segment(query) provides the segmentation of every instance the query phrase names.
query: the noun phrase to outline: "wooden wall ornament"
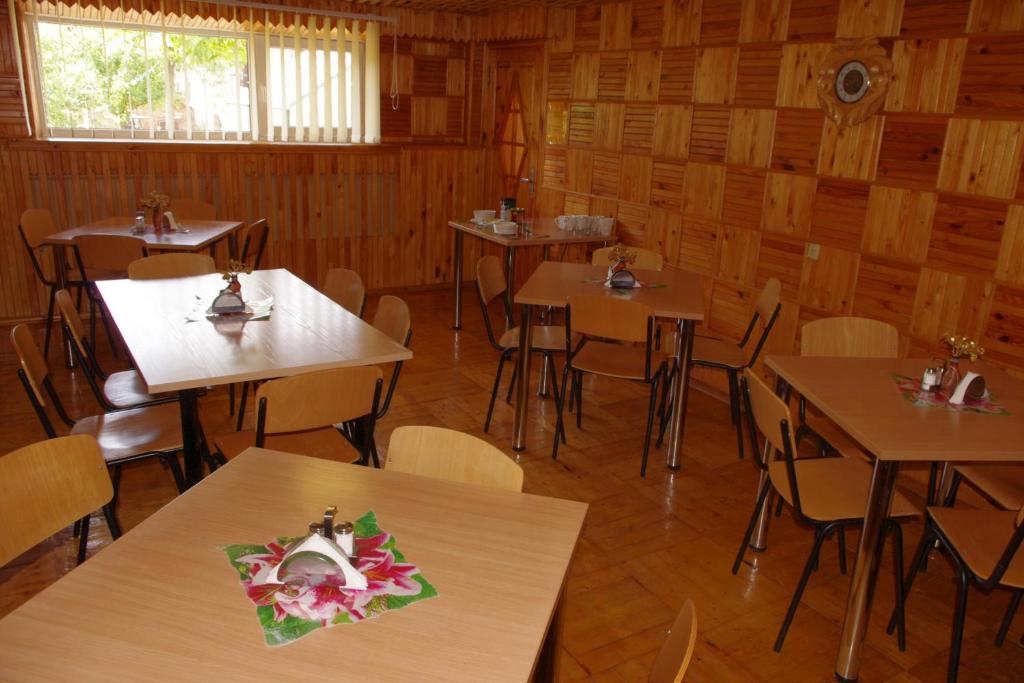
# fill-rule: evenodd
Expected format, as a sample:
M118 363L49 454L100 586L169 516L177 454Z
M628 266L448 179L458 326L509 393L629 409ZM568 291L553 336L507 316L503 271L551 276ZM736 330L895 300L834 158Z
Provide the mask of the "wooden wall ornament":
M869 118L882 107L892 74L892 61L876 39L842 41L825 56L817 81L817 91L819 102L827 115L840 127L855 125Z

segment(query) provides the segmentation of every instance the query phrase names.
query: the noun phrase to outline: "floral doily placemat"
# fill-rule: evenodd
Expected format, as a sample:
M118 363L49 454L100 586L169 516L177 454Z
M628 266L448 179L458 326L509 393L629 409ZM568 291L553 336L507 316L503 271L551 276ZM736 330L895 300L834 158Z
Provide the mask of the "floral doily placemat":
M633 287L621 288L616 288L608 286L606 277L589 277L581 281L588 284L600 285L610 289L612 294L621 296L625 296L634 289L647 288L656 289L668 287L663 283L656 283L637 280Z
M326 583L314 586L252 585L252 578L265 566L274 566L281 562L288 545L301 537L279 537L264 545L245 544L231 545L222 548L238 573L247 597L256 605L256 615L262 628L267 646L278 646L290 643L320 628L359 622L437 595L437 591L414 564L407 563L403 554L397 549L394 537L378 528L375 513L371 510L353 523L358 559L357 569L369 580L367 590L346 590L343 586Z
M984 414L1006 416L1010 415L1009 411L995 401L995 397L989 394L977 401L969 401L959 405L949 404L944 395L938 392L924 391L920 390L920 380L914 378L892 373L892 378L901 394L905 400L916 407L926 407L942 408L955 412L971 412Z

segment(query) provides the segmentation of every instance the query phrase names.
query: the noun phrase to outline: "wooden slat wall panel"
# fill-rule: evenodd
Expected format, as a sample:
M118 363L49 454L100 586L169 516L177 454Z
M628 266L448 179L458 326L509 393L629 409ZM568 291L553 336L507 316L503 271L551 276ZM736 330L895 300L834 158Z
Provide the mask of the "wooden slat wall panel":
M342 266L358 270L370 289L436 284L450 280L451 239L446 224L451 217L466 215L483 203L483 150L478 147L385 147L352 153L328 147L218 146L122 145L111 151L101 143L59 143L9 142L0 146L5 194L0 210L3 227L4 281L0 318L9 319L41 315L44 301L21 245L15 241L19 213L30 206L49 206L61 225L71 226L113 215L131 215L139 197L156 187L174 197L196 198L214 203L221 217L248 221L268 217L272 230L265 266L287 268L317 286L328 268Z
M786 352L799 338L799 324L828 315L856 313L896 324L904 351L939 353L938 335L952 331L975 335L993 348L993 357L1024 371L1024 307L1024 129L1024 15L1020 3L991 0L638 0L577 8L575 27L584 31L582 39L557 41L558 56L572 50L578 88L549 88L548 111L593 111L593 135L585 125L563 142L549 141L547 151L564 160L567 149L599 149L590 162L589 193L572 192L574 207L590 196L589 210L618 216L628 241L661 250L667 261L708 275L708 327L726 335L742 331L758 289L772 276L782 281L785 318L772 349ZM827 120L817 101L816 80L821 59L840 39L881 36L894 61L894 79L881 112L862 124L841 129ZM573 170L561 168L545 179L547 190L562 194ZM632 34L610 30L606 18L632 22ZM553 61L549 78L564 79L565 60ZM646 226L640 225L643 205L649 207Z

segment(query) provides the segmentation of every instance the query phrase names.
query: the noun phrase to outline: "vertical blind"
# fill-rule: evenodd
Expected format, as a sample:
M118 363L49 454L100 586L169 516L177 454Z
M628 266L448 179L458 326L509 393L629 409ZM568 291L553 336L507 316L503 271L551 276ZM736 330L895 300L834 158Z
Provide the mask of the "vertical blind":
M120 0L116 6L67 5L60 1L23 0L36 93L38 130L45 137L74 137L191 140L247 140L277 142L378 143L381 135L380 23L326 13L313 14L286 8L242 4L222 7L216 18L199 18L188 13L189 2L174 2L174 11L160 3Z

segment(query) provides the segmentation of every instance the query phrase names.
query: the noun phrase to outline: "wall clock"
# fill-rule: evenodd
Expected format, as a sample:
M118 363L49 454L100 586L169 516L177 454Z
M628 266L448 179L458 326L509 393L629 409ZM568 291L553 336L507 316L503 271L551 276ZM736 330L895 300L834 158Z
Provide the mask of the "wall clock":
M820 104L830 118L840 126L854 125L867 119L881 108L891 79L892 63L883 47L874 38L863 41L842 41L827 54L819 71L817 82L817 93Z

